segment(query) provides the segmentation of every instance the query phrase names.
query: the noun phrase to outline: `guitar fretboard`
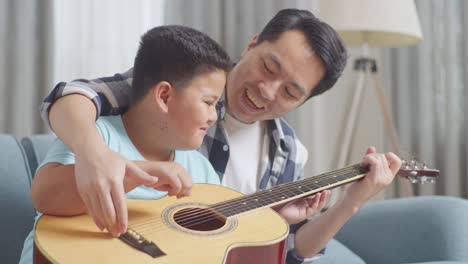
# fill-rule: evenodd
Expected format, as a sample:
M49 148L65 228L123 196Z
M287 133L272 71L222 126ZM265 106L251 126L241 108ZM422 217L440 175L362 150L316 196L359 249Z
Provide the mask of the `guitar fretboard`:
M255 193L219 203L212 206L212 208L219 213L227 217L232 216L246 212L264 207L268 207L290 201L299 198L309 196L322 190L334 188L352 181L362 178L368 171L368 169L359 167L359 163L345 168L311 177L298 181L278 185L270 189L260 191Z

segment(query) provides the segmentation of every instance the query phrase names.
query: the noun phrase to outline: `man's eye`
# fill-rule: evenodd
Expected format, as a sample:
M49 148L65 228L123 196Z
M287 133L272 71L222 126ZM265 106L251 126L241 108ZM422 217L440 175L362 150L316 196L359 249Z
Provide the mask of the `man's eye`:
M290 97L294 99L298 99L297 98L294 94L290 92L290 88L286 88L285 91L286 89L286 94Z
M207 106L211 106L215 103L214 102L210 101L205 101L205 104L209 105Z
M264 60L263 64L265 71L270 74L273 74L273 71L270 70L267 65L265 61Z

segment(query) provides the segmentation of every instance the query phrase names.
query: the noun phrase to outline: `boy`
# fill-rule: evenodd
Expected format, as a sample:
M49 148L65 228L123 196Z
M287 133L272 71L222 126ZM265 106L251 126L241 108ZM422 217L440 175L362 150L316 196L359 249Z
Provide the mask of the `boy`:
M114 151L128 159L135 161L135 165L150 175L145 180L145 186L139 185L142 176L130 176L123 179L124 189L119 191L127 193L127 199L156 199L165 195L165 190L170 195L185 196L189 194L192 182L219 184L219 178L207 159L194 149L200 146L208 129L217 120L216 104L222 95L226 80L226 75L232 65L228 55L217 43L201 32L182 26L161 26L148 31L142 38L134 64L132 102L128 112L120 116L100 117L96 125L106 145ZM31 193L34 206L39 212L53 215L68 216L86 213L86 208L78 192L74 177L75 155L58 139L49 150L33 181ZM33 233L32 231L25 242L20 263L32 263ZM111 201L100 201L95 207ZM102 223L96 222L102 230Z

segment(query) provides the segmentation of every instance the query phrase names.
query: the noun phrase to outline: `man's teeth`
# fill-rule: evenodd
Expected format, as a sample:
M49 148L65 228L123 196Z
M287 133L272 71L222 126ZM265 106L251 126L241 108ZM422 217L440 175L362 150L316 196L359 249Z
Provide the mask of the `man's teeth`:
M263 108L263 105L254 98L254 96L249 93L249 90L246 90L246 95L251 102L258 108Z

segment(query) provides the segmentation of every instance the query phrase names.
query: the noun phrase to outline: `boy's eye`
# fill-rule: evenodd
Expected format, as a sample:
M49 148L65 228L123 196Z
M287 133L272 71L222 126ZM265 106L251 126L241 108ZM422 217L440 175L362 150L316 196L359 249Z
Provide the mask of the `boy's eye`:
M212 101L204 101L206 105L207 104L209 106L215 105L214 104L214 102Z

